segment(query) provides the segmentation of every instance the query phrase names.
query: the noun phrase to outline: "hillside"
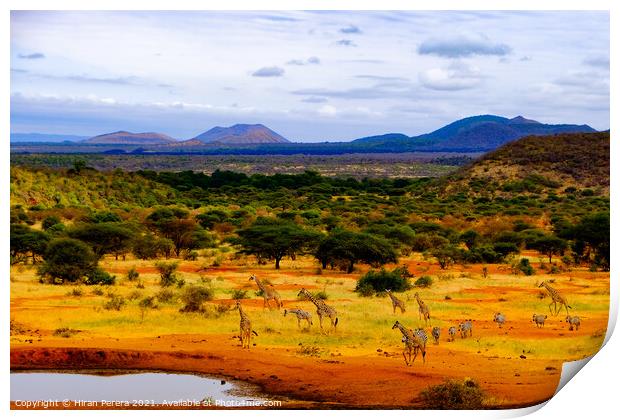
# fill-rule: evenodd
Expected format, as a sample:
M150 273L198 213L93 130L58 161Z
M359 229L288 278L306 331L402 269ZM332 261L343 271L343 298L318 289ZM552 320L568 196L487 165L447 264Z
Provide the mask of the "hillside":
M125 131L117 131L117 132L100 135L81 141L86 144L94 144L121 145L130 144L134 145L138 144L143 145L158 145L172 143L176 143L175 139L164 134L151 132L141 133L133 133Z
M519 116L512 119L491 115L480 115L466 118L456 121L430 133L407 138L406 136L390 134L354 140L353 143L360 143L377 148L398 147L420 151L443 151L476 152L493 150L506 143L530 135L543 135L564 133L597 132L592 128L586 125L560 124L545 124Z
M486 154L442 181L444 193L464 192L485 194L490 193L542 193L569 194L576 193L609 195L610 181L610 132L564 134L544 136L530 136L509 143L492 152Z
M204 143L209 143L232 144L236 145L257 144L290 143L289 141L277 133L262 124L237 124L230 127L215 127L197 136L190 140L198 140Z

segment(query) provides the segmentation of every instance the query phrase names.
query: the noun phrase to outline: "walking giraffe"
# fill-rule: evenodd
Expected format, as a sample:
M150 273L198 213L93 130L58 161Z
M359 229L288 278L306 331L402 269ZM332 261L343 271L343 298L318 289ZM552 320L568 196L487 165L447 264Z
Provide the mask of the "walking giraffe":
M417 291L414 295L414 296L419 306L419 314L420 318L425 320L425 324L427 324L430 319L430 311L428 305L425 304L421 299Z
M287 313L292 313L296 315L297 320L298 324L298 328L302 328L300 324L301 320L306 320L309 329L311 325L313 325L312 321L312 317L310 313L306 311L299 309L285 309L284 311L284 317L285 315L286 317Z
M256 275L252 274L249 279L251 281L255 281L260 291L262 291L264 302L263 310L266 306L267 308L272 309L269 305L270 300L274 300L278 308L282 308L282 304L280 296L273 286L264 283L258 279Z
M328 305L321 299L315 297L303 287L298 294L298 296L304 296L312 302L316 306L317 310L316 312L319 318L321 332L323 332L323 328L322 323L324 316L330 318L331 324L335 332L338 321L337 310Z
M250 348L252 334L259 335L251 327L251 322L249 318L243 309L239 300L237 300L236 304L236 308L238 309L240 317L240 339L242 348Z
M398 298L388 289L384 290L387 292L391 300L393 308L394 315L397 307L401 310L401 314L405 312L405 305L403 301Z
M556 289L549 285L548 281L544 281L537 287L544 287L549 293L552 301L549 305L550 312L555 316L557 316L563 305L565 307L567 315L569 315L568 308L573 308L567 304L567 301ZM554 315L551 307L552 303L554 306L554 308L556 311ZM557 306L558 302L560 305L558 310Z
M398 328L403 336L403 340L405 347L403 354L404 359L407 366L413 364L417 356L418 351L422 351L423 363L425 363L426 347L426 336L423 330L416 330L416 332L407 328L398 321L396 321L392 328L393 329ZM412 358L412 352L413 354L413 361Z

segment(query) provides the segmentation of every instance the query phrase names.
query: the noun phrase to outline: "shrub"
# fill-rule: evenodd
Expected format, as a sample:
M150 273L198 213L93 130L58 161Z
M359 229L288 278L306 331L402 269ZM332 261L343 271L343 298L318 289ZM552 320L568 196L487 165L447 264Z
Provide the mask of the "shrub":
M115 284L116 276L111 275L98 267L97 267L89 273L85 281L85 284L90 285L100 284L103 285L111 285Z
M195 261L197 260L199 255L197 251L193 250L191 251L186 253L185 256L185 260L191 261Z
M97 296L101 296L105 293L104 292L101 288L97 287L93 289L93 294Z
M535 274L535 270L534 269L527 258L523 258L512 268L518 273L522 273L527 276L530 276Z
M138 299L142 296L142 293L136 290L134 290L127 295L127 299L130 301L132 301Z
M157 300L160 302L164 303L168 303L172 302L175 296L175 294L170 290L166 288L162 288L156 295Z
M126 275L127 279L130 281L134 281L138 279L139 278L139 274L135 267L131 267L133 268L130 268Z
M81 297L83 294L82 289L78 287L77 288L73 288L70 292L67 293L68 296L79 297Z
M476 381L467 378L462 381L450 380L446 380L441 384L427 387L419 395L425 408L434 409L479 409L483 407L483 401L485 394Z
M154 265L158 270L160 274L160 285L163 287L167 287L175 284L178 280L177 276L175 272L178 267L178 263L174 262L170 263L159 262Z
M65 338L69 338L73 335L81 331L73 329L71 329L66 327L62 327L55 330L53 333L54 336L59 336Z
M231 298L235 300L247 299L247 290L243 290L239 289L237 290L233 290L231 294Z
M61 223L61 219L57 216L53 215L50 215L45 218L42 222L42 226L43 230L47 230L53 226Z
M184 292L181 296L181 300L185 305L179 310L182 312L204 312L204 302L213 298L213 290L209 288L202 286L193 285L186 288Z
M141 314L141 320L144 320L144 316L147 310L152 309L156 309L157 307L154 296L150 296L142 299L138 304Z
M409 281L405 276L404 272L401 268L397 268L391 271L387 271L384 269L377 271L371 270L368 272L358 280L355 291L363 296L367 296L370 291L370 287L376 293L389 289L396 292L401 292L411 288Z
M109 310L113 310L120 311L126 304L125 299L122 297L115 295L114 295L103 305L104 309Z
M417 287L429 287L431 286L433 282L431 277L429 276L420 276L414 283L414 285Z
M360 287L356 287L356 292L362 297L370 297L374 295L376 293L373 287L369 284L365 284Z
M326 300L328 299L328 294L324 291L321 291L314 293L314 297L319 299Z

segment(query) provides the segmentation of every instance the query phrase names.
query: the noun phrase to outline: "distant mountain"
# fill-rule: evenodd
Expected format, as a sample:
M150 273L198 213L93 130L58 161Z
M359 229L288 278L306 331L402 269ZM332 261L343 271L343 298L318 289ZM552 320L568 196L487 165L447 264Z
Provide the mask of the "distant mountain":
M61 142L70 141L68 142L80 141L89 138L89 136L70 135L62 134L29 133L10 133L10 143L51 142Z
M83 140L82 143L87 144L107 144L111 145L113 144L122 145L126 144L155 145L167 144L178 142L173 138L164 134L148 132L146 133L133 133L125 131L117 131L117 132L100 135Z
M504 195L530 193L552 192L558 194L574 193L588 188L602 195L608 195L610 186L610 132L606 131L593 133L568 133L540 136L528 136L506 144L495 150L488 153L441 181L444 194L465 193L472 196L494 194Z
M512 119L491 115L480 115L466 118L456 121L430 133L407 138L390 134L370 137L352 141L356 143L363 143L381 148L396 147L420 151L442 151L477 152L493 150L508 142L530 135L541 135L565 133L588 133L597 131L587 125L562 124L558 125L545 124L519 116Z
M204 143L219 143L224 145L229 144L241 145L256 144L290 143L287 139L261 124L237 124L230 127L215 127L195 137L190 140L198 140Z

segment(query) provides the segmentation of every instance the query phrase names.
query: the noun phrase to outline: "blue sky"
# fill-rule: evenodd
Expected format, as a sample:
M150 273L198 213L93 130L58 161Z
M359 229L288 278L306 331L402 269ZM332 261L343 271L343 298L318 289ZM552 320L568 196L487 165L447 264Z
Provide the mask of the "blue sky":
M262 12L13 12L11 16L11 131L93 135L119 130L163 132L179 139L188 139L214 126L241 123L263 123L293 141L346 140L394 131L413 135L431 131L458 118L486 113L512 117L520 114L543 122L588 124L597 129L609 129L609 14L605 12L482 12L478 11L398 12L296 12L292 11Z

